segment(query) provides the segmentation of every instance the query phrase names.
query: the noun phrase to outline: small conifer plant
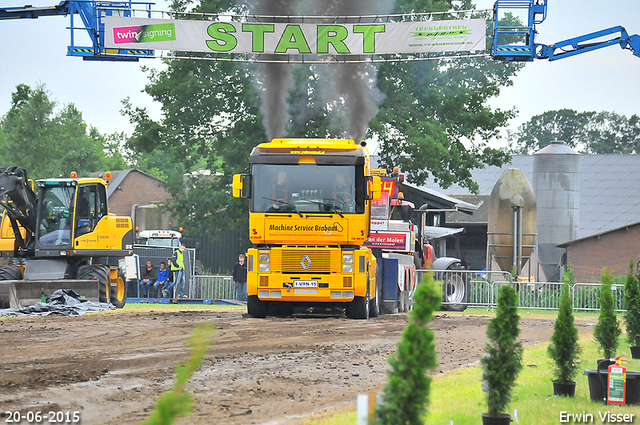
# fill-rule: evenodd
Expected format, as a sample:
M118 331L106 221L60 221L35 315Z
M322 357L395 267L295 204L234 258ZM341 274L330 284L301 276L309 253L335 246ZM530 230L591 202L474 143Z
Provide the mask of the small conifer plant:
M630 265L630 271L626 278L625 285L625 307L626 311L624 315L628 340L631 346L640 346L640 288L638 280L634 275L633 270L633 260Z
M594 328L594 336L601 348L605 359L612 359L617 349L621 332L620 324L615 313L614 299L612 293L612 285L613 279L609 272L605 270L601 278L602 282L601 291L599 299L600 307L600 312L598 322Z
M207 352L210 345L210 340L213 336L215 332L215 328L210 324L196 327L186 343L191 347L190 357L188 363L176 367L176 380L173 388L161 395L158 399L157 404L155 409L147 419L140 425L172 425L178 416L186 416L190 414L193 400L193 395L187 390L186 386L192 375L200 366Z
M554 332L551 338L551 343L548 348L548 353L555 363L555 375L558 382L562 384L568 384L572 382L576 375L578 370L578 356L580 352L580 347L578 341L578 331L574 323L573 304L569 288L573 281L571 270L564 273L559 304L558 316L554 326Z
M520 332L519 325L520 318L517 309L517 297L515 289L509 285L503 285L499 291L496 317L490 321L487 330L488 341L485 346L485 353L481 359L483 380L486 386L487 394L488 416L496 417L506 413L507 406L511 399L511 393L518 375L522 368L522 360L523 352L521 344L516 341Z
M434 344L434 334L427 326L432 319L434 311L438 310L441 304L442 295L439 287L434 280L432 273L428 273L424 281L418 285L414 295L414 307L408 318L408 324L403 333L401 340L397 345L397 352L388 358L391 368L388 372L388 381L384 388L384 403L375 410L379 425L423 424L427 409L431 379L425 372L430 369L434 369L437 365L437 357Z

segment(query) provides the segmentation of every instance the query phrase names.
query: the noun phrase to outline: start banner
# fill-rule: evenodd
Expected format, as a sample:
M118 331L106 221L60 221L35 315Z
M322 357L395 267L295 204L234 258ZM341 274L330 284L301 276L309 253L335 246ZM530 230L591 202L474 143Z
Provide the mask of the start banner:
M107 16L103 18L105 26L105 48L130 48L209 53L289 55L311 54L322 55L370 55L481 51L486 49L485 32L485 19L451 20L413 22L334 24L235 22L151 19Z

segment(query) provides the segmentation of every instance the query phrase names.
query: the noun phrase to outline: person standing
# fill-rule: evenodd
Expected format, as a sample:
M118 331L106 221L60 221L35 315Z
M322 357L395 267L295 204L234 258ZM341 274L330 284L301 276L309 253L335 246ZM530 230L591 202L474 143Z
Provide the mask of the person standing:
M233 279L236 284L236 292L237 300L242 301L247 301L247 290L246 286L247 276L247 267L244 254L239 254L238 261L234 266L233 273Z
M184 293L185 276L184 261L184 252L186 248L184 244L180 244L179 248L175 251L173 256L171 260L171 269L173 272L173 278L174 286L178 287L179 294L177 298L188 298Z

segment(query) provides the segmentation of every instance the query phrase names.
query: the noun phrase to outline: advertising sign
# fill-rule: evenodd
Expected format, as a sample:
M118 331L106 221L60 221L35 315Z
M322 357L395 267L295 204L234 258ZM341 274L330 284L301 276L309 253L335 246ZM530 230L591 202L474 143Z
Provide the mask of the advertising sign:
M485 32L486 25L484 19L408 22L393 22L338 24L238 22L156 19L109 16L103 18L105 26L105 48L139 48L162 50L211 53L289 55L311 54L326 55L369 55L480 51L486 49Z
M372 231L369 240L363 245L373 248L381 248L385 250L407 251L411 248L410 246L411 240L409 232L392 232L394 233L380 231L376 232Z

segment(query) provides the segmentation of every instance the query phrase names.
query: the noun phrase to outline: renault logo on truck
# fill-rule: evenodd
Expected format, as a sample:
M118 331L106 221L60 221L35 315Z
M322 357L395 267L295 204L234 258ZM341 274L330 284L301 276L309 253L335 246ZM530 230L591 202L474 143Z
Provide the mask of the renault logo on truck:
M306 256L303 256L300 263L304 270L308 270L312 263L312 262L309 256L308 255L304 255Z

